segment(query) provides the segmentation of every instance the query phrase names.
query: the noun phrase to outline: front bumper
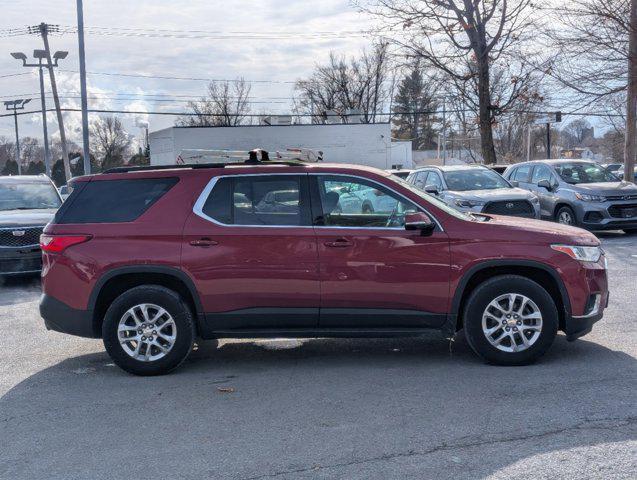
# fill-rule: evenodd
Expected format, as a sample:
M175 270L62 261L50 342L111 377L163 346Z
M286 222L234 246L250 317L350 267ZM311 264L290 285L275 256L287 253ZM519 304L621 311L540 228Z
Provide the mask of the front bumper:
M0 247L0 275L19 275L24 274L39 273L42 268L42 255L39 247Z
M101 338L101 333L94 323L93 318L93 312L89 310L76 310L51 296L43 294L40 301L40 313L45 323L46 329L72 335L89 338Z
M602 294L597 294L599 298L593 308L588 314L581 316L570 316L570 318L566 319L564 331L568 341L573 341L591 332L593 325L603 317L603 310L608 306L609 296L607 291L604 299Z
M579 202L576 206L576 215L581 226L589 230L604 230L633 229L637 228L637 201L614 201L598 202ZM624 212L628 213L630 216L624 216Z

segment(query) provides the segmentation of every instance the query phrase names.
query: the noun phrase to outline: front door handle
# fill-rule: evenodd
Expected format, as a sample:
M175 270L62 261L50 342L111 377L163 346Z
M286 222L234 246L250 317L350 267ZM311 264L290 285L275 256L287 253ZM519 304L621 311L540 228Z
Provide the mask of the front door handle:
M337 240L323 243L325 246L335 248L342 248L352 246L352 242L349 241L345 239L337 239Z
M213 240L209 238L201 238L201 239L189 241L190 245L200 247L208 247L216 245L218 245L218 242Z

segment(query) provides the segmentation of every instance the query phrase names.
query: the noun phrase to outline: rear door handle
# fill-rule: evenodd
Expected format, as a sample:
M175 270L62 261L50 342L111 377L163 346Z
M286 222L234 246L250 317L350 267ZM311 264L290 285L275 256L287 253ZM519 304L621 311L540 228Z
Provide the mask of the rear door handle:
M213 240L209 238L201 238L201 239L190 241L190 245L200 247L208 247L216 245L218 245L218 242Z
M328 247L337 248L342 248L352 246L352 242L349 241L345 239L337 239L337 240L329 242L325 242L324 245Z

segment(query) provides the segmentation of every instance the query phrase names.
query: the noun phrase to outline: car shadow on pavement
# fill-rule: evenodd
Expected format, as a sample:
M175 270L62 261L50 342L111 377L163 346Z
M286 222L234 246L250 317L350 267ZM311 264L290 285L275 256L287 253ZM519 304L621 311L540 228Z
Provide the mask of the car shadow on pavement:
M34 275L27 275L5 276L0 276L0 306L15 305L13 304L24 303L25 297L29 298L39 296L41 292L40 274Z
M538 457L595 445L636 440L634 390L637 363L632 356L583 340L568 344L562 335L541 362L527 367L496 367L483 364L471 351L462 337L451 345L434 334L421 338L393 339L331 339L258 341L202 342L183 365L169 376L138 378L116 368L104 352L73 357L38 372L10 389L0 400L0 438L5 439L0 458L0 478L261 478L478 478L519 469L523 476L526 463Z

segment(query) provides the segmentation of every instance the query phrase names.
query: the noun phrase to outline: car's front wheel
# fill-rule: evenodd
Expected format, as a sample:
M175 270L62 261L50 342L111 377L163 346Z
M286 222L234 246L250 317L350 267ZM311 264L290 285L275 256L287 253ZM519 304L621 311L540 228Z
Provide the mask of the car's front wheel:
M577 226L577 222L575 214L572 208L567 206L562 206L558 211L556 215L557 222L561 224L573 226Z
M117 365L126 371L138 375L158 375L167 373L181 364L191 351L195 334L193 317L189 307L176 292L158 285L144 285L130 289L116 298L107 310L102 327L103 340L106 350Z
M466 303L463 316L465 335L470 346L476 353L488 362L501 365L521 365L533 362L545 353L554 341L558 328L558 315L557 306L547 291L535 282L525 277L514 275L503 275L487 280L476 288L470 295Z

